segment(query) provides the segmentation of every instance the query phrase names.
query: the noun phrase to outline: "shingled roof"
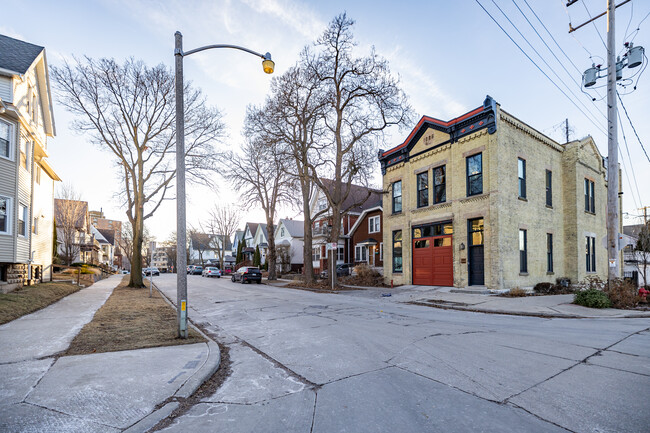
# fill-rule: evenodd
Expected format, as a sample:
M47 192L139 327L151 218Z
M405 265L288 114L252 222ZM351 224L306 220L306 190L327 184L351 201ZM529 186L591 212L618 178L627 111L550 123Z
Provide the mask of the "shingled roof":
M25 74L35 60L44 49L44 47L36 45L6 36L0 34L0 68L10 72L14 72L20 74Z

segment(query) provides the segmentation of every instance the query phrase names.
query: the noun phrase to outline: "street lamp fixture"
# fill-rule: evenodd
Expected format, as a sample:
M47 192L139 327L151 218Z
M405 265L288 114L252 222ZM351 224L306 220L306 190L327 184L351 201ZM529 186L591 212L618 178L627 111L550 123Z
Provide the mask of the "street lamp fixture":
M187 322L187 281L186 230L186 212L185 171L184 120L183 68L183 57L208 49L227 48L241 50L262 58L262 66L265 73L270 74L274 72L275 65L270 53L262 54L240 46L222 44L206 46L183 52L182 35L178 30L175 34L175 48L174 52L175 62L176 128L176 165L177 187L177 310L178 336L186 339L188 335Z

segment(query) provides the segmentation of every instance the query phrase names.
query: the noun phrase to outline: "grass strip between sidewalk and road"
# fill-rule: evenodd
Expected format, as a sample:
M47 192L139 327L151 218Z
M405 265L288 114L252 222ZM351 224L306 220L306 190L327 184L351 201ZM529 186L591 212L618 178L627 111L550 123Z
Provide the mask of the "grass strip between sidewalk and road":
M177 337L177 321L176 310L165 301L157 290L153 290L151 299L148 288L128 288L128 274L115 289L105 303L95 314L91 322L85 325L74 339L64 355L77 355L93 353L108 352L204 342L205 340L199 333L190 327L187 339L181 339Z
M6 323L46 307L73 293L79 291L82 287L66 282L46 282L30 286L24 286L6 294L0 294L0 324Z

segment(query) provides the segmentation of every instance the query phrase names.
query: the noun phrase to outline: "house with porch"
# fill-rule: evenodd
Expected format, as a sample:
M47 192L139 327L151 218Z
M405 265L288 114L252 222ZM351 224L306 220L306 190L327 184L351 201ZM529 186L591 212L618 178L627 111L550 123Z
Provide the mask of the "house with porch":
M494 289L529 288L540 282L554 282L559 277L566 277L575 283L593 275L606 280L608 266L607 253L602 241L606 234L607 193L606 164L591 136L565 143L558 143L504 110L489 95L479 107L448 121L423 116L404 142L393 148L379 153L385 194L383 202L384 277L398 284L436 285L460 287L476 286Z
M352 250L353 246L350 234L352 227L356 222L365 209L373 207L380 201L383 194L381 190L353 184L349 184L349 191L342 205L342 216L340 234L338 240L331 240L331 213L325 193L317 188L310 203L311 215L315 216L312 226L312 240L313 244L312 255L312 261L315 273L319 273L329 268L328 261L332 253L327 247L327 244L337 243L335 255L337 264L351 263L354 257ZM330 180L326 180L323 182L327 188L334 188L334 183ZM348 187L344 186L344 194L348 191Z
M304 264L303 246L304 242L304 221L300 220L286 219L280 219L275 230L275 242L277 254L277 262L278 272L300 272Z
M49 162L48 139L55 136L55 127L48 69L45 48L0 34L0 291L9 291L26 284L50 279L52 271L54 219L54 208L53 199L55 182L61 180L55 172Z
M382 229L383 225L382 220L383 213L382 208L382 201L381 199L363 211L350 230L353 249L352 248L353 258L352 263L355 265L365 264L383 274L383 233Z

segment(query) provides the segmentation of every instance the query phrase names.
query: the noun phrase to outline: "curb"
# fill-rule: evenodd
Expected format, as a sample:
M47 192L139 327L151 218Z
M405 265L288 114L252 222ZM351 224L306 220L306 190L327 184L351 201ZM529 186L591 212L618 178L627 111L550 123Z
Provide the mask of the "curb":
M628 314L620 316L609 316L605 317L601 316L580 316L568 314L556 313L540 313L518 312L503 310L485 310L468 307L444 305L444 304L433 303L414 301L410 301L409 304L424 306L448 310L453 310L464 311L487 314L493 314L519 316L545 318L582 319L617 319L628 318L632 319L645 318L650 318L650 312L642 315L632 315Z
M158 409L154 409L151 413L123 431L123 433L134 433L147 432L161 421L171 415L175 409L179 406L178 400L189 398L201 385L217 371L220 365L221 356L219 347L217 343L204 333L193 323L188 319L190 326L203 336L207 340L206 345L208 349L208 357L201 367L180 386L173 395L166 399L167 403ZM161 295L163 299L176 309L175 305L158 288L154 282L153 286Z

